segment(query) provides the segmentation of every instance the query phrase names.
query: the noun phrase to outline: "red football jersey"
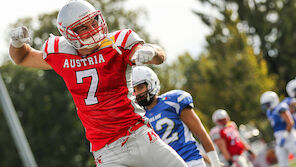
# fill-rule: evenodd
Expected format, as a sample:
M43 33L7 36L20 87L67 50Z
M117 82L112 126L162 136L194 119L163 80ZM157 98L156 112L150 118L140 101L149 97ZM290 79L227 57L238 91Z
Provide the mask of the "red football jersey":
M138 35L131 30L127 29L108 34L108 38L103 41L99 49L90 55L82 57L66 40L64 37L52 36L46 41L43 47L43 57L47 63L51 65L54 70L64 79L66 85L72 96L76 106L78 115L85 128L87 138L91 144L91 150L95 151L116 140L121 137L126 135L127 129L142 119L143 109L134 102L132 82L132 63L129 58L131 49L144 41ZM112 47L112 42L119 48L122 54Z
M245 149L244 145L241 139L240 138L239 132L238 132L236 124L234 122L230 121L231 122L228 122L226 126L222 127L223 126L216 126L211 130L210 134L213 141L217 139L221 138L225 140L227 149L229 152L231 156L237 155L241 155Z

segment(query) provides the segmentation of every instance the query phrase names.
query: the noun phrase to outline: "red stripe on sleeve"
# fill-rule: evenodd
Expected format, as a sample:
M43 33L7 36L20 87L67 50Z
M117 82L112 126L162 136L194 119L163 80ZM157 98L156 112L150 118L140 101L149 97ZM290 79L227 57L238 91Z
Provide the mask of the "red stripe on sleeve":
M132 32L132 30L128 30L128 32L127 32L121 45L122 48L123 46L123 49L125 45L129 36Z
M54 52L57 53L59 52L59 40L60 38L59 37L55 37L54 44Z
M47 40L45 46L44 50L46 54L47 56L48 54L48 44L49 40Z
M119 35L122 31L120 31L115 34L115 39L114 40L116 41Z

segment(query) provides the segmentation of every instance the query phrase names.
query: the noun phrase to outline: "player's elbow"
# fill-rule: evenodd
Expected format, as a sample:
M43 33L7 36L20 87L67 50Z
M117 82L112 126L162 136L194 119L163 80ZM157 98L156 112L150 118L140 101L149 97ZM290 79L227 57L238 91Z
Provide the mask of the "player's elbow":
M9 50L9 54L11 59L14 64L21 65L24 60L24 59L28 54L28 53L25 47L20 48L16 48L12 46L10 46Z

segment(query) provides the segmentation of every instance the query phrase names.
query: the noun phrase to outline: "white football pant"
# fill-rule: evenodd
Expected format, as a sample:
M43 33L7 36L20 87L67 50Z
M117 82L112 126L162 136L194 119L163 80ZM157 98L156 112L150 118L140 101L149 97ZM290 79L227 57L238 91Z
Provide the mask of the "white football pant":
M276 141L277 145L276 143L275 151L278 161L280 167L289 167L288 159L289 153L292 153L296 158L296 130L294 129L292 129L288 136L287 135L286 141L283 147L280 147L278 143L279 143L283 135L283 132L285 131L279 131L275 133L274 134Z
M97 151L93 152L96 164L96 167L187 167L185 162L178 154L178 153L160 139L158 135L150 128L144 125L129 135L121 138ZM126 142L127 136L129 138Z
M244 153L240 155L236 155L232 157L233 161L233 163L231 167L253 167L253 165L251 161L250 161L245 153L244 151Z
M201 159L197 160L193 160L185 163L189 166L187 167L206 167L206 165L202 157Z

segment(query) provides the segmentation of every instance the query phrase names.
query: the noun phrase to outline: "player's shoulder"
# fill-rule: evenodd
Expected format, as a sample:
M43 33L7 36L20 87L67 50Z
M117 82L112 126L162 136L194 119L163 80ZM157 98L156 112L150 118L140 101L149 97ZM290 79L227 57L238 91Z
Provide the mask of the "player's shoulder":
M295 98L289 97L285 97L282 101L283 103L287 103L289 105L293 102L295 102L296 100Z
M78 55L77 50L71 45L68 42L65 38L66 37L60 36L56 36L51 34L49 38L47 39L43 45L42 49L43 53L43 57L44 59L49 55L55 53L62 53L67 54Z
M174 100L175 101L180 102L185 98L192 98L190 93L187 92L182 90L173 90L169 91L161 95L161 97L165 97L170 100Z
M283 111L289 110L289 106L287 102L282 101L282 102L279 103L275 108L273 112L278 113L285 112Z
M237 129L237 124L233 121L228 121L226 125L228 127L232 127L236 129Z
M104 40L110 40L111 39L117 47L121 47L125 49L129 49L133 47L135 44L140 43L144 43L144 40L139 37L137 33L130 29L124 29L116 31L108 34L108 38ZM108 46L108 42L106 41L107 43ZM101 44L104 45L104 43Z
M221 126L217 126L217 125L213 127L210 131L210 135L219 134L222 129L222 127Z

